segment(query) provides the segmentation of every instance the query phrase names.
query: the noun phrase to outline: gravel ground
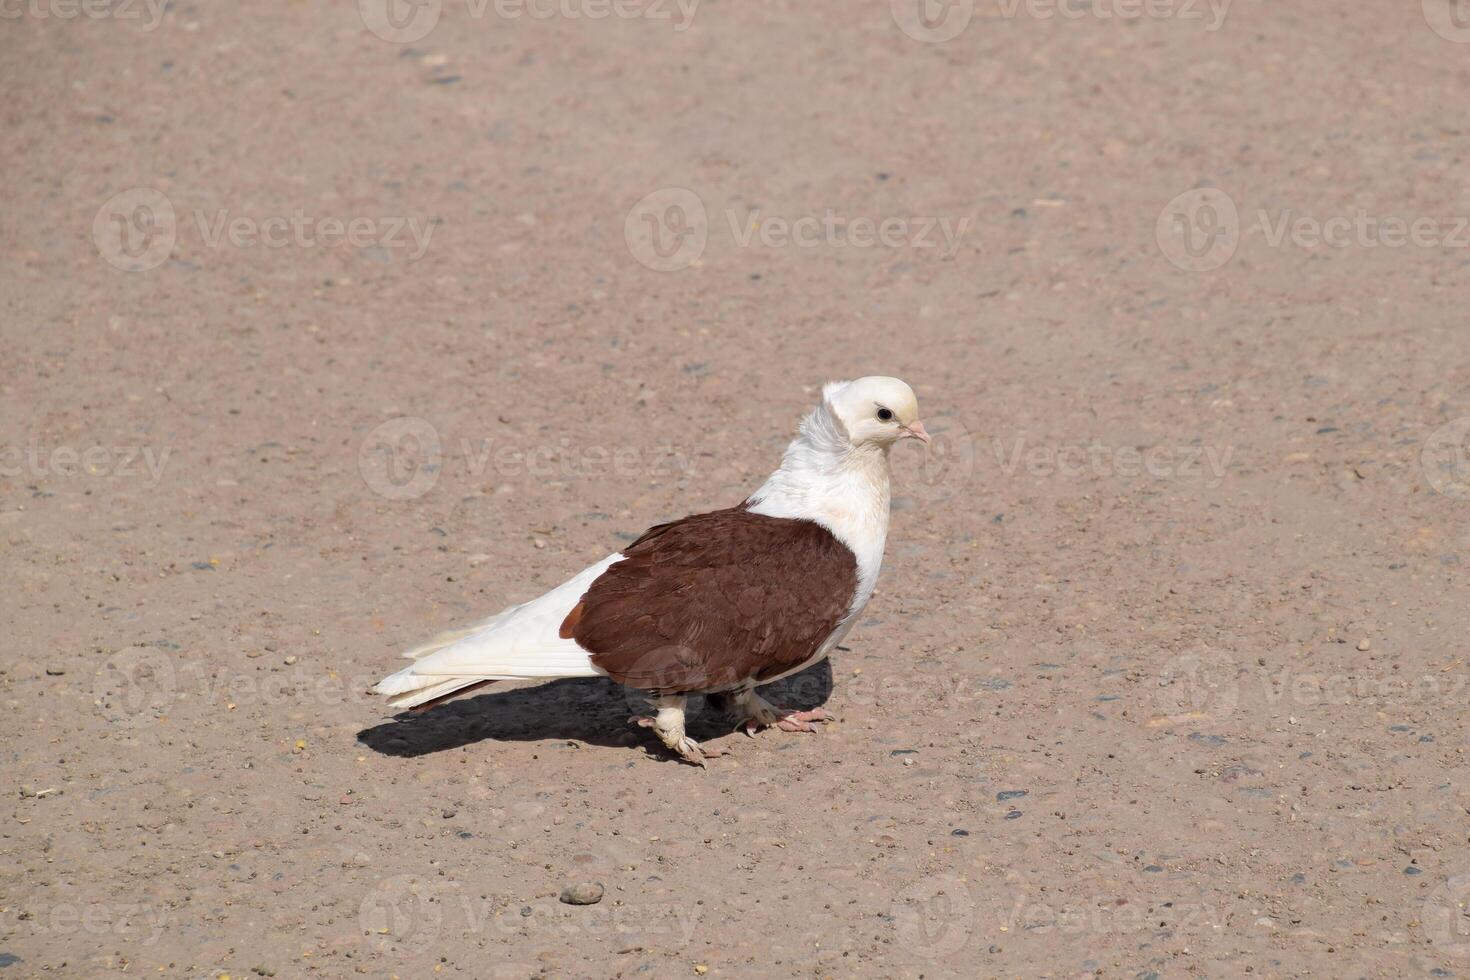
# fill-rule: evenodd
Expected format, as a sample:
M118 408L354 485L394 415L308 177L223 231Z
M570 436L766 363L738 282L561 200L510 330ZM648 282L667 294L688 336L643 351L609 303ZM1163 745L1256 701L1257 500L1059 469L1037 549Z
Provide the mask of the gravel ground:
M1448 3L979 0L975 2L573 0L206 4L30 0L0 7L4 201L0 214L0 623L0 977L483 977L1470 976L1466 560L1470 558L1470 341L1467 332L1470 33ZM703 771L675 762L625 719L640 698L604 681L501 686L402 722L365 691L410 643L538 594L660 520L737 501L761 481L824 380L881 372L913 383L937 447L899 447L887 567L867 615L832 662L782 683L781 697L837 716L819 735L739 735L710 707L691 733L732 752Z

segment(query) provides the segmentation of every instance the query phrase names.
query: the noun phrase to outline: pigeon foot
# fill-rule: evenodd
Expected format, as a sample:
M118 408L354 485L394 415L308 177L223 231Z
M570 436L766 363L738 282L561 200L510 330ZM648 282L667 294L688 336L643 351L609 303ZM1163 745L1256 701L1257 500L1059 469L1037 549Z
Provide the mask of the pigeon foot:
M715 758L726 754L724 749L706 748L687 736L685 729L685 698L681 696L657 697L658 714L654 716L632 716L629 721L641 727L651 728L663 744L688 763L704 767L708 758Z
M738 727L751 737L764 728L775 727L788 732L814 733L820 730L811 723L831 720L826 712L820 708L804 711L773 705L762 698L752 690L739 693L735 699L736 712L745 714L745 719Z

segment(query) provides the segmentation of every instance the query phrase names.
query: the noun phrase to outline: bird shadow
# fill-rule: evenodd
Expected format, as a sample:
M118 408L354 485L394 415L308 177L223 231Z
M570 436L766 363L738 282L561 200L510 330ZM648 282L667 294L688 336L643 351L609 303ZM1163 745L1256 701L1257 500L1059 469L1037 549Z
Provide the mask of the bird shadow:
M661 751L655 739L645 731L629 725L629 715L649 713L647 695L604 678L559 679L535 686L495 691L439 705L422 713L405 713L356 733L358 742L384 756L417 757L468 746L483 741L575 741L597 746L622 747L644 743ZM771 703L807 710L826 703L832 691L831 662L824 660L759 691ZM691 696L685 713L688 735L702 742L732 732L736 721L703 696Z

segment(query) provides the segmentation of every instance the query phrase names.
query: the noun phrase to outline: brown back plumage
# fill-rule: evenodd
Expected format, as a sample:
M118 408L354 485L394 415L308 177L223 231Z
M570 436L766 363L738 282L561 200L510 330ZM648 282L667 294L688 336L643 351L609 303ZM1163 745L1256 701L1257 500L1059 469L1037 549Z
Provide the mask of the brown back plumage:
M811 521L769 517L737 507L693 516L651 528L623 552L625 558L609 567L592 585L562 623L560 636L573 639L592 654L593 663L621 683L660 694L714 690L779 676L810 659L850 609L858 585L855 555L825 528Z

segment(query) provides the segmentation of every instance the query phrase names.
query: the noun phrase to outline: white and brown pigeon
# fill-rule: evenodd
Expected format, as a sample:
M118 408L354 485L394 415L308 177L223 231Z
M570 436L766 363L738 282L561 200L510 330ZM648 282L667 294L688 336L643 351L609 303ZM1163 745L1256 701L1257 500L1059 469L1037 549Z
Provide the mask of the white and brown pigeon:
M771 724L788 731L810 731L823 712L784 710L765 701L754 689L802 670L825 657L847 634L875 590L890 516L889 451L905 437L929 442L911 387L896 378L868 377L824 385L821 404L803 419L777 470L743 504L654 526L621 552L610 555L539 598L510 608L474 627L449 634L405 654L415 662L381 681L375 688L394 709L421 709L495 681L603 676L649 693L657 716L637 719L684 759L699 765L719 752L702 748L684 731L687 695L708 694L736 715L748 734Z

